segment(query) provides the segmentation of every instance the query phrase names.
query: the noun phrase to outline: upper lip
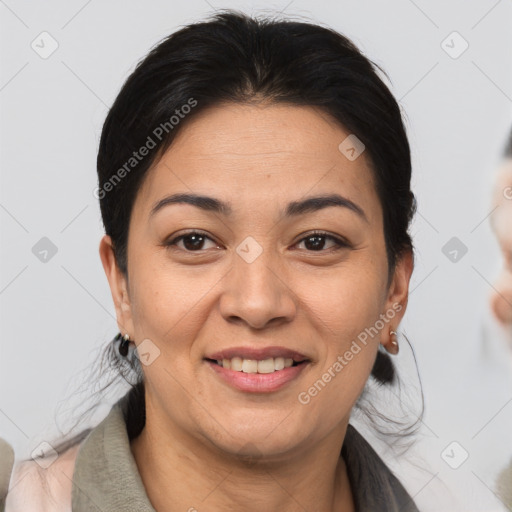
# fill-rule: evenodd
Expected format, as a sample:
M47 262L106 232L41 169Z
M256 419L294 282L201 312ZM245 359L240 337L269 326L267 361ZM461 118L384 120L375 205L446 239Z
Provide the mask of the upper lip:
M247 347L241 346L228 348L206 355L205 358L214 360L231 359L235 357L239 357L243 359L262 360L280 357L293 359L296 362L303 362L301 361L309 360L307 356L297 351L279 346L272 346L261 348Z

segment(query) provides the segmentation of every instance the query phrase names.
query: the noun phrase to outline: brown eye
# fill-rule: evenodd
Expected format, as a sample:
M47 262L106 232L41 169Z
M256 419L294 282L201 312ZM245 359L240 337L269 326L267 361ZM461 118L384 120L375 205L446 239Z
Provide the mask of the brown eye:
M340 239L329 234L324 232L314 232L303 238L299 243L304 243L307 250L315 252L321 252L325 250L326 240L331 240L334 244L334 251L345 247L349 247L349 244ZM327 248L332 249L333 247Z
M213 242L213 240L205 234L201 232L197 231L191 231L191 232L183 234L165 243L167 247L175 246L179 249L184 250L188 252L199 252L204 249L205 241L209 240ZM183 244L180 248L177 244L183 241ZM214 247L218 247L218 244L214 243Z

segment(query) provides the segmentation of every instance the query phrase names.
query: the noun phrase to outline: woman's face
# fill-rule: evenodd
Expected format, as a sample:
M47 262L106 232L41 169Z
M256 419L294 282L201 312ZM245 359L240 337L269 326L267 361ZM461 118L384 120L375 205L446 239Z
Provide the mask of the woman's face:
M382 214L366 152L350 151L350 140L339 146L350 134L326 115L310 107L283 105L257 106L226 104L202 112L181 130L170 148L149 172L134 202L127 248L128 283L114 265L109 236L102 240L100 251L115 302L120 330L139 344L146 385L148 419L163 428L228 453L255 453L280 457L333 435L342 436L352 408L369 377L379 342L389 342L389 329L396 329L405 310L412 260L409 253L399 262L389 289ZM202 196L201 206L164 200L177 194ZM339 195L339 203L305 200ZM302 364L276 370L293 357ZM223 368L213 359L227 359Z

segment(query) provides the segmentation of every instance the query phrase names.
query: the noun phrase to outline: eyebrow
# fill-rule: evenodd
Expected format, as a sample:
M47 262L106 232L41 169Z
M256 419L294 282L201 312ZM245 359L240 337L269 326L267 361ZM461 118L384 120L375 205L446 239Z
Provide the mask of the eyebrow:
M316 211L333 206L347 208L355 213L366 222L369 223L368 219L363 209L358 205L352 201L338 194L330 194L306 198L303 200L290 202L286 207L285 210L280 212L280 218L289 218ZM227 216L231 215L233 210L230 204L215 198L207 196L187 193L179 193L165 197L157 202L152 208L149 216L151 217L166 206L174 204L189 204L205 211L209 211Z

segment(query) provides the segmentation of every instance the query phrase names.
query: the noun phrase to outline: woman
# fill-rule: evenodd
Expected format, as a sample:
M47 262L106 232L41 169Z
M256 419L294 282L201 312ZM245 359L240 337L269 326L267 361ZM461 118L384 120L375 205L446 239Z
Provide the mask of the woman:
M21 510L23 498L59 510L218 511L222 510L413 511L418 509L404 488L349 420L370 378L389 386L396 380L390 354L398 353L398 327L406 309L414 255L408 228L416 206L410 187L410 151L398 104L376 72L376 67L345 36L313 24L255 19L228 11L209 21L184 27L156 46L128 78L104 122L98 155L99 199L106 234L100 242L100 256L112 293L120 333L111 344L138 375L138 381L99 425L56 449L60 456L21 464L12 476L6 510Z

